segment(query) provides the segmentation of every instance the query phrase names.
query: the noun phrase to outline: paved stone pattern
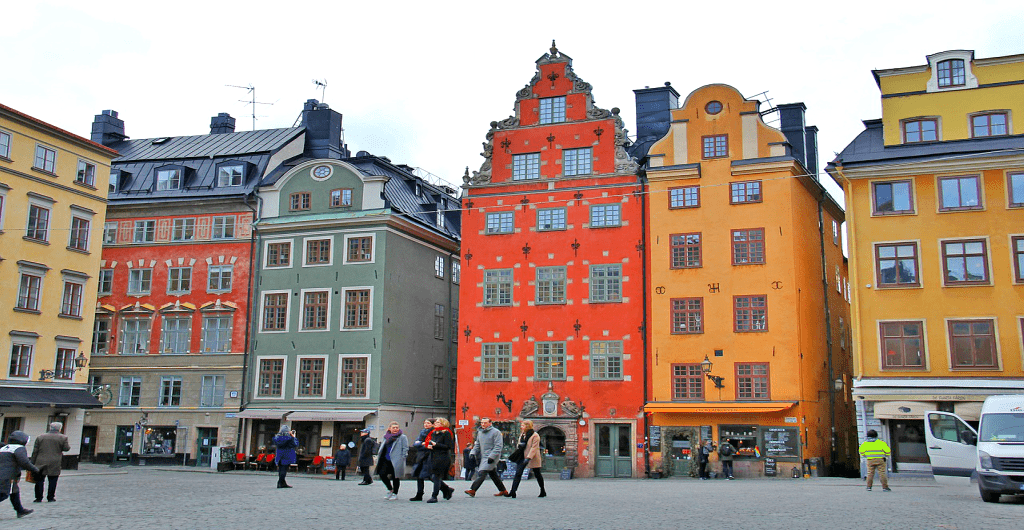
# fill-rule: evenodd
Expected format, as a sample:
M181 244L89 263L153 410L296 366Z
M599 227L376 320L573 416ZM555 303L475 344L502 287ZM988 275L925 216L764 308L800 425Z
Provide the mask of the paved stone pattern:
M37 512L19 521L7 501L0 508L0 528L125 529L153 528L170 529L217 528L241 529L366 528L428 527L499 529L615 529L680 527L750 530L754 528L810 529L814 528L870 530L878 528L932 529L1017 529L1024 518L1024 497L1004 498L998 505L981 502L975 487L942 486L928 479L892 483L894 492L865 491L862 480L829 478L698 481L693 479L599 479L547 480L548 497L539 500L537 484L532 480L522 483L518 499L494 498L494 486L487 480L475 499L462 494L469 482L451 481L458 490L453 500L432 504L407 501L415 492L415 481L403 481L398 501L386 501L382 483L358 487L358 476L339 483L331 477L294 475L288 479L293 489L276 490L276 474L264 472L213 473L181 468L111 467L85 464L79 471L66 471L60 479L56 503L26 504Z

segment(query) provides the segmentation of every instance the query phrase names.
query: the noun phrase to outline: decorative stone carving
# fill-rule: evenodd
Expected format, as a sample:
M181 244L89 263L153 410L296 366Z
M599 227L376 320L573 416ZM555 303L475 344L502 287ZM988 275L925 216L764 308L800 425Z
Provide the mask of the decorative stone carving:
M592 119L601 119L610 117L610 112L604 109L597 107L593 107L587 111L587 116Z
M534 415L539 409L540 405L535 395L530 398L530 399L525 401L520 412L519 416L524 418L530 416Z
M566 396L563 400L561 404L561 409L564 415L578 417L582 414L577 404Z

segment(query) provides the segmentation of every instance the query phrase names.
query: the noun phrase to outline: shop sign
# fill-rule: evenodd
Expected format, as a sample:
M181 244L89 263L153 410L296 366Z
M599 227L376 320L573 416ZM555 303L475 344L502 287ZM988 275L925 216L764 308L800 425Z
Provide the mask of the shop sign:
M649 441L649 452L661 452L661 426L650 426Z
M796 417L785 417L784 419L785 423L798 423L798 418Z
M764 460L764 476L776 476L777 472L777 463L774 458L766 457Z
M800 442L799 429L794 427L762 427L761 432L762 443L766 457L800 457L799 448Z

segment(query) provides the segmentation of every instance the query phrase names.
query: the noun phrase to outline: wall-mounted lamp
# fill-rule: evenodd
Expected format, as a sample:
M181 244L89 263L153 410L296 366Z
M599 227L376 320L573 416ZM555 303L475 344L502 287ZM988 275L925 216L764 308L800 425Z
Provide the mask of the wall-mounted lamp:
M706 355L704 360L700 363L702 372L706 375L706 377L714 383L716 388L720 389L724 388L723 382L725 377L711 375L713 364L710 360L707 355Z
M59 375L63 379L72 379L75 372L84 368L88 364L88 359L81 353L79 353L78 357L74 358L74 366L70 368L66 368L59 371L51 370L40 370L40 381L43 381L54 378Z
M513 400L506 398L503 392L501 392L496 395L496 400L502 402L507 408L509 412L512 412Z

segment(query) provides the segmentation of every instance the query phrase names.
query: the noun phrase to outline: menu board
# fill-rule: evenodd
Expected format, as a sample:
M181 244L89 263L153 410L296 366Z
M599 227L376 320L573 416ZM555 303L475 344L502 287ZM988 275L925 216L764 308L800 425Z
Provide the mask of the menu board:
M794 427L761 427L762 446L766 457L800 457L800 442L799 429Z
M661 452L661 426L650 426L649 441L649 452Z

